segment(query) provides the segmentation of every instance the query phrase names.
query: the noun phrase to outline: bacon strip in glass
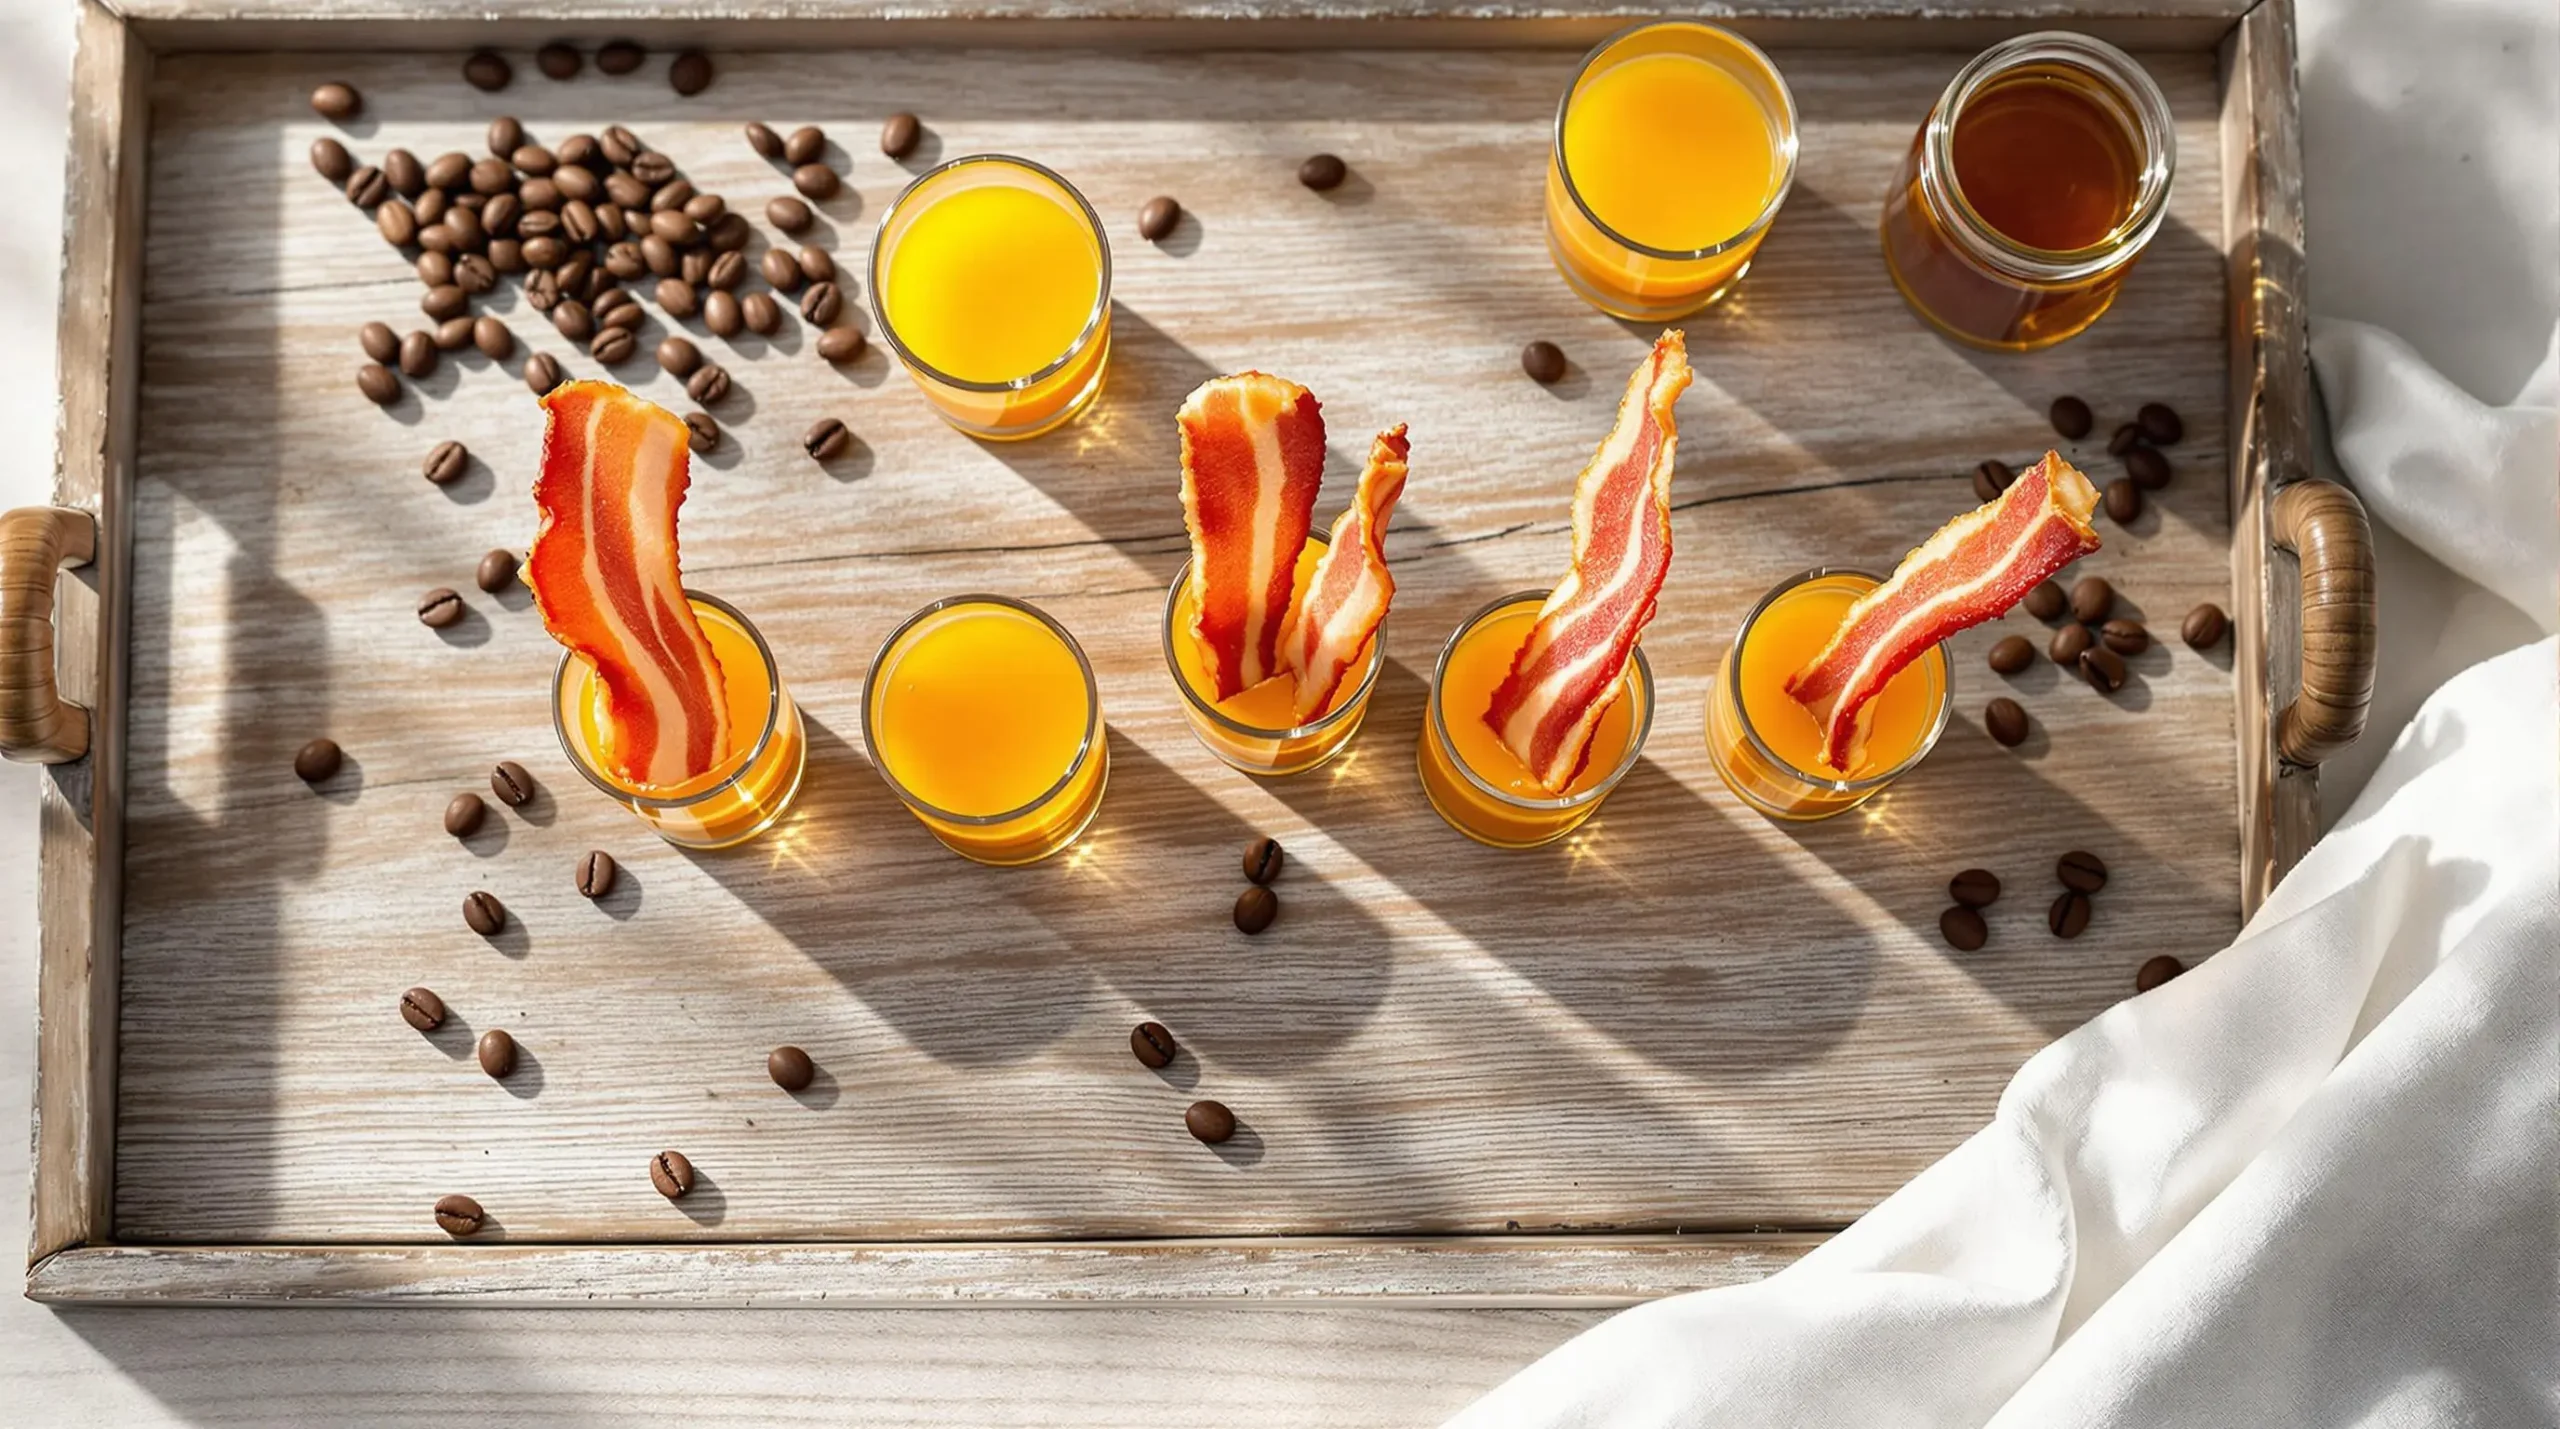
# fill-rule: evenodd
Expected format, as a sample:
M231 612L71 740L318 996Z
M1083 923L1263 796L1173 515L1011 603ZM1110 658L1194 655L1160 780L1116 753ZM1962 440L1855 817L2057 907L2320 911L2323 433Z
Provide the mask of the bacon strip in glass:
M1307 539L1325 458L1323 419L1316 398L1296 383L1256 371L1211 379L1191 393L1180 408L1183 513L1193 549L1189 580L1196 610L1192 633L1201 643L1217 700L1225 700L1281 671L1280 637L1289 613L1298 556Z
M1351 504L1336 521L1283 636L1282 658L1293 678L1293 713L1301 725L1321 715L1385 618L1395 588L1383 550L1383 537L1393 508L1406 484L1409 444L1404 423L1376 436Z

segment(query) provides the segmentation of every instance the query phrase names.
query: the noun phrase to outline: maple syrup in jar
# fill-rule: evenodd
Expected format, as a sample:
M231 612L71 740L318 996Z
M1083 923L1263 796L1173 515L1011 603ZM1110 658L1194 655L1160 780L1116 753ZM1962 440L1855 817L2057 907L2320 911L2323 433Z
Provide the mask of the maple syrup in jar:
M2133 58L2100 40L2061 31L2021 36L1985 51L1956 75L1922 126L1886 202L1881 226L1884 254L1897 286L1915 311L1952 337L1984 347L2026 351L2060 342L2100 318L2162 220L2174 166L2174 137L2165 99Z

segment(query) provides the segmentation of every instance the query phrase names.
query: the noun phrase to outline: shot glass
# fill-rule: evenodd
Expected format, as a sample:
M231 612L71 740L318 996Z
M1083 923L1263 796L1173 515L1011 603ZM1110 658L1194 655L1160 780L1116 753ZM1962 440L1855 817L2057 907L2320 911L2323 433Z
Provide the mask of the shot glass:
M1311 721L1296 722L1285 684L1246 691L1223 703L1211 698L1209 676L1189 631L1195 608L1187 587L1190 565L1186 560L1167 594L1161 641L1168 670L1182 696L1184 717L1200 743L1232 767L1259 776L1285 776L1323 765L1345 748L1362 723L1383 661L1384 623L1371 637L1361 662L1347 673L1330 706ZM1322 533L1311 534L1300 561L1300 586L1327 543Z

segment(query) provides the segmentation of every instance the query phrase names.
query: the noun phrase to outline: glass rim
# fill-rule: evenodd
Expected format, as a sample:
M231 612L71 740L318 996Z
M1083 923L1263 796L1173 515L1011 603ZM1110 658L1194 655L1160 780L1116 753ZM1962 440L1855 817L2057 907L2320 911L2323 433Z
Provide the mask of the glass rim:
M1641 690L1642 707L1633 725L1626 749L1613 770L1583 792L1550 799L1529 799L1494 786L1469 766L1450 737L1443 707L1446 671L1450 658L1467 635L1486 620L1523 602L1544 602L1553 592L1549 590L1524 590L1499 597L1464 620L1446 641L1435 663L1428 703L1430 731L1451 766L1479 793L1508 809L1526 813L1551 814L1575 810L1604 798L1635 765L1648 738L1655 709L1652 676L1640 644L1630 648L1635 687Z
M1327 732L1359 711L1383 668L1385 615L1368 640L1369 657L1356 689L1335 708L1309 722L1287 728L1269 728L1248 724L1220 711L1183 677L1175 646L1175 617L1194 558L1186 558L1168 589L1161 628L1161 641L1169 675L1192 709L1225 731L1247 738L1282 741L1313 737ZM1310 530L1309 540L1330 547L1329 534Z
M779 669L760 630L735 607L718 598L688 587L682 589L689 603L707 605L736 624L748 637L765 669L770 689L762 728L738 768L714 784L692 794L678 796L652 795L631 789L594 768L570 735L563 700L573 663L585 662L576 650L564 650L554 676L551 697L554 732L572 766L595 787L618 800L641 808L671 811L688 809L734 788L761 760L779 730L785 692ZM594 678L590 662L588 679Z
M1698 20L1674 19L1638 22L1611 34L1584 56L1559 101L1553 125L1550 159L1565 191L1579 213L1611 242L1645 257L1663 261L1688 262L1716 258L1758 238L1767 230L1791 190L1797 164L1799 140L1797 108L1784 76L1764 52L1742 36L1720 26ZM1741 231L1717 243L1693 250L1665 250L1631 239L1597 215L1580 192L1565 158L1564 134L1573 99L1594 66L1612 50L1639 35L1658 30L1688 30L1706 32L1740 49L1757 63L1776 92L1781 106L1773 118L1781 122L1775 145L1781 162L1777 181L1755 219Z
M868 305L883 341L913 371L940 384L971 393L995 395L1023 391L1063 371L1088 348L1103 325L1110 307L1113 269L1107 234L1090 202L1065 177L1032 160L1004 153L979 153L948 160L913 178L887 206L875 231L870 259ZM1027 376L999 382L976 381L952 376L918 357L899 336L886 311L883 278L884 251L892 222L925 185L955 170L975 164L995 164L1027 170L1059 189L1083 216L1100 256L1096 302L1076 337L1061 354Z
M2069 282L2105 272L2145 246L2163 222L2177 157L2174 119L2155 81L2133 56L2107 42L2078 32L2053 30L2021 35L1988 47L1959 70L1942 93L1924 126L1919 181L1934 207L1961 220L1951 226L1970 255L2008 276L2036 282ZM2124 218L2096 243L2074 250L2046 250L2019 243L2001 232L1966 201L1954 168L1953 135L1964 106L1996 78L2037 61L2057 63L2087 73L2114 92L2126 108L2143 149L2144 166L2134 203Z
M865 677L861 723L866 747L875 770L910 809L938 820L966 827L990 827L1032 815L1071 787L1101 743L1102 723L1098 683L1089 659L1071 633L1045 610L1017 598L989 593L966 593L933 600L901 621L881 644ZM924 621L946 611L969 605L992 605L1030 615L1059 639L1075 660L1083 680L1088 709L1087 727L1064 773L1038 795L1016 808L993 814L975 815L950 812L916 795L890 768L888 760L879 753L875 695L889 655L908 633Z
M1853 780L1803 770L1776 753L1766 742L1752 722L1743 693L1741 672L1743 644L1761 616L1782 597L1815 580L1846 576L1867 580L1871 591L1885 580L1863 569L1819 565L1782 580L1754 604L1736 632L1726 664L1725 680L1739 727L1755 751L1773 765L1806 783L1834 793L1859 793L1882 787L1918 765L1934 748L1949 723L1952 710L1952 663L1942 640L1932 645L1922 658L1934 656L1939 663L1937 713L1927 734L1908 757L1884 772Z

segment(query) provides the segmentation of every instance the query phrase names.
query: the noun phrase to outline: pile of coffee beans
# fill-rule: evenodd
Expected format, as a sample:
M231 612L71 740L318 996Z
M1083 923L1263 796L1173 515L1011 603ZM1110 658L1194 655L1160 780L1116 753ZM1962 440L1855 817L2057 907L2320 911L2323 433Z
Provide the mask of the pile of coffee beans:
M2142 404L2133 421L2118 426L2106 444L2109 455L2121 460L2127 474L2102 485L2102 503L2110 519L2122 526L2138 518L2143 508L2145 493L2169 486L2173 471L2162 449L2177 444L2184 436L2183 421L2174 409L2160 402ZM2077 442L2092 434L2098 420L2089 403L2075 395L2056 397L2047 410L2053 430L2068 442ZM1995 499L2015 480L2015 471L2005 462L1991 458L1980 463L1971 476L1976 497L1984 503Z

